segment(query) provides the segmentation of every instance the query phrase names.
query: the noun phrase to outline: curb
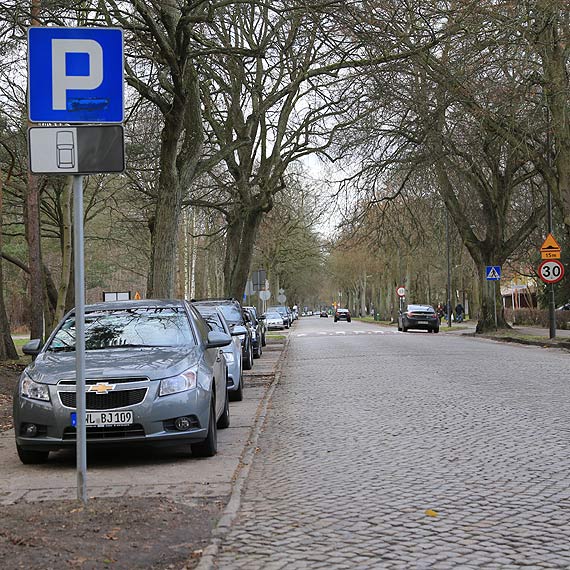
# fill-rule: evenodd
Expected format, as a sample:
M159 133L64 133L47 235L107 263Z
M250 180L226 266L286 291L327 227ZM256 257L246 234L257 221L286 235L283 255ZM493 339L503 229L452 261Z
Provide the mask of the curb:
M258 409L254 423L251 429L249 438L241 458L238 473L235 477L233 486L229 501L224 510L221 517L213 531L210 543L204 550L202 557L195 570L212 570L224 538L229 531L240 510L242 498L245 486L256 452L258 439L267 419L269 406L274 392L281 378L283 361L287 353L291 335L287 335L282 352L277 362L275 370L275 377L258 405Z

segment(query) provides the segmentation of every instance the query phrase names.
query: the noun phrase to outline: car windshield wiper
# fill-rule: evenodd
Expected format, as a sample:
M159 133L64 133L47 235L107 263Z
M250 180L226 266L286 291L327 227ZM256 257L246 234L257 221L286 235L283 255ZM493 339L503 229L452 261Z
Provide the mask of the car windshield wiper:
M75 351L75 346L63 346L59 347L51 347L47 349L48 351L57 352L68 352Z

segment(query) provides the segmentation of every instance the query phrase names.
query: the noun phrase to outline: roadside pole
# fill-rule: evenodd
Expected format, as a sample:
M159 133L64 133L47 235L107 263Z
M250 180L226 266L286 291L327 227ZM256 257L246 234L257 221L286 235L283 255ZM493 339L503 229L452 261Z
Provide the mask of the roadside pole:
M85 504L87 500L86 459L86 395L85 366L85 302L84 279L84 238L83 215L83 176L73 176L74 228L74 261L75 283L75 336L76 344L75 348L76 354L76 407L77 477L77 498Z
M494 314L495 328L498 329L498 322L497 311L496 292L496 281L493 281L493 290L494 310Z
M123 30L118 28L56 27L31 27L28 31L28 117L30 122L42 125L28 128L28 157L30 174L73 175L75 320L76 400L75 418L70 421L76 432L77 497L84 505L87 501L86 390L85 305L83 176L98 173L119 173L125 171L124 150L124 69ZM78 54L83 57L73 58L66 56ZM96 101L107 102L102 108ZM51 92L44 87L52 85Z

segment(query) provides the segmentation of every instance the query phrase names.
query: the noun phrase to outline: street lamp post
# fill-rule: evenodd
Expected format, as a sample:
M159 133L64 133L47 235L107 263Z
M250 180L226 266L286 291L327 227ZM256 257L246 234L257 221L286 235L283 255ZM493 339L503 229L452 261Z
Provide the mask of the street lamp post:
M446 208L445 226L446 230L447 261L447 304L446 311L447 315L448 327L452 327L451 291L451 248L450 239L449 218L449 214Z

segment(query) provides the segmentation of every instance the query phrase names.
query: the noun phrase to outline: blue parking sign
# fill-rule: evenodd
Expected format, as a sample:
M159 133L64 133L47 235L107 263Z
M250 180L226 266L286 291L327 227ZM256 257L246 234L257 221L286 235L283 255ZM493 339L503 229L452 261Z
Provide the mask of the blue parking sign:
M115 28L84 28L30 27L28 31L28 99L29 118L31 122L92 123L119 123L123 121L124 113L123 30Z

